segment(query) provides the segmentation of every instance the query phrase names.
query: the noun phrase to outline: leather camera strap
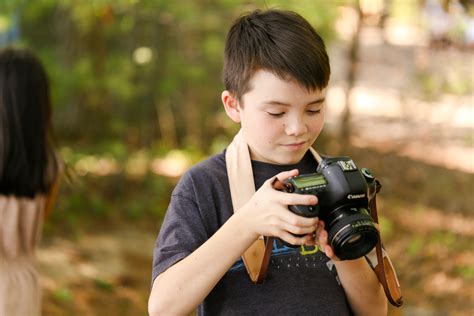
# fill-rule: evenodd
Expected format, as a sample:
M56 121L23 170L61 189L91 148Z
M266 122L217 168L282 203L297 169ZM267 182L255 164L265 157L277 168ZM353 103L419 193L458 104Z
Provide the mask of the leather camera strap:
M399 282L393 265L388 255L384 255L382 247L382 243L381 234L379 230L379 240L374 248L376 248L377 264L374 269L378 278L384 289L386 296L389 301L393 306L400 307L403 303L403 299ZM375 223L379 223L376 200L376 196L370 200L370 210ZM381 184L376 179L376 193L380 192Z
M234 138L231 144L227 147L226 154L226 166L232 202L234 212L238 211L244 204L248 202L255 192L255 187L250 155L248 146L241 129ZM252 282L257 283L262 283L265 278L273 245L273 238L261 236L242 254L242 259ZM310 150L318 162L322 159L315 150L310 147Z
M250 156L247 143L245 141L241 131L239 131L232 142L228 147L226 151L226 165L232 202L234 212L238 211L255 193L255 187ZM272 246L272 240L268 240L265 244L264 236L260 236L242 255L242 259L252 282L256 283L260 283L264 281Z

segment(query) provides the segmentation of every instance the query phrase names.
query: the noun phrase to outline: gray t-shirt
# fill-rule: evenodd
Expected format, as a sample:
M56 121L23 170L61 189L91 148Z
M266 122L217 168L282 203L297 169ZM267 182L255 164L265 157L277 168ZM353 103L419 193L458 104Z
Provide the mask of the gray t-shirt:
M280 240L275 239L266 278L263 284L252 284L241 259L236 262L223 277L198 308L198 315L352 315L333 262L315 247L287 247ZM224 151L196 165L183 175L172 194L168 210L160 230L154 251L153 270L153 281L158 275L177 262L190 254L211 237L232 215L233 211L227 175ZM317 163L308 152L299 164L283 166L252 161L255 185L257 189L267 180L280 172L297 168L301 174L316 172Z

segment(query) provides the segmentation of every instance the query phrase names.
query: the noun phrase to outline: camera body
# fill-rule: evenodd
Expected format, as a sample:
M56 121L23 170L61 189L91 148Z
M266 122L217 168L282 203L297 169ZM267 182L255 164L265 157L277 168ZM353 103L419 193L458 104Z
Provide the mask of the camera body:
M375 198L376 190L376 180L367 168L359 169L350 157L329 157L323 159L319 164L315 173L296 176L288 179L285 183L285 191L292 193L311 194L318 197L318 204L313 206L303 205L292 205L288 208L296 214L306 217L318 217L325 222L325 227L328 232L328 241L337 256L343 260L359 258L372 250L378 241L379 237L377 229L370 214L370 201Z

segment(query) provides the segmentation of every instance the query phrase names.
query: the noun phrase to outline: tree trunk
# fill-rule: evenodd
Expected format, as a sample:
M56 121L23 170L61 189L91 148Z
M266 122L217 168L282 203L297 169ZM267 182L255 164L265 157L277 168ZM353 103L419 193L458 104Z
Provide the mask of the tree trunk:
M347 85L346 102L342 117L341 128L341 139L343 147L347 146L350 142L351 128L350 122L351 116L351 101L350 97L351 91L355 84L357 78L358 72L359 55L360 35L361 30L362 26L362 13L359 1L357 1L355 6L357 13L357 22L355 32L354 30L352 41L348 52L348 56L349 64L347 76Z

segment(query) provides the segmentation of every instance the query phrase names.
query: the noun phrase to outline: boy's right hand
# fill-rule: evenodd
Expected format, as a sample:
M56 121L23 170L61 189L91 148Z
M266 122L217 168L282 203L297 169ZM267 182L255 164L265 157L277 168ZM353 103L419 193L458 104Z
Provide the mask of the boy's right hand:
M297 169L282 172L270 179L269 178L242 208L239 212L242 214L248 228L257 240L260 235L267 236L277 237L288 243L295 245L301 245L312 242L313 238L313 233L317 230L319 218L307 218L294 214L288 209L288 205L313 205L317 204L317 197L313 195L308 195L289 193L277 190L273 185L277 179L280 183L291 177L295 176L299 173ZM294 235L305 235L300 237Z

